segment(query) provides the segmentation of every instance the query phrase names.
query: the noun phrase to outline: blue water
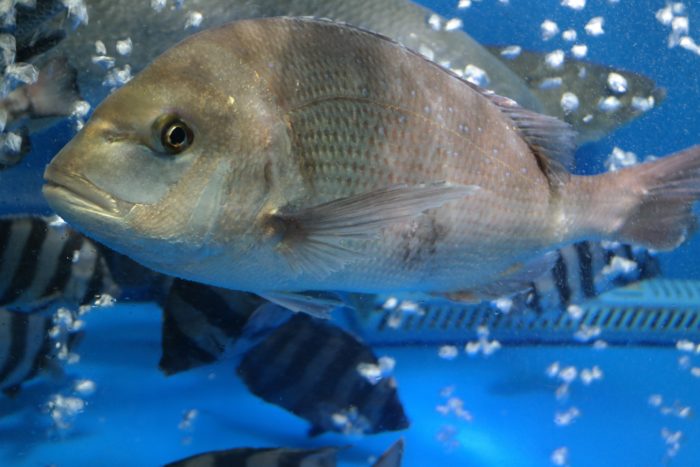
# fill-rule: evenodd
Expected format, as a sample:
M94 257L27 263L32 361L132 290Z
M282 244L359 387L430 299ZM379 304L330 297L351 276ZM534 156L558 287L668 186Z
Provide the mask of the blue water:
M67 367L68 378L62 383L41 378L30 384L14 399L0 398L0 465L114 466L129 465L158 465L203 451L241 446L353 446L341 452L342 465L365 465L399 437L406 439L405 466L547 466L554 451L565 446L571 466L700 466L700 425L697 416L666 415L648 402L651 395L662 395L664 406L700 408L700 380L678 365L683 354L674 348L611 348L596 351L590 347L504 347L489 357L460 355L454 360L441 359L435 346L376 348L376 354L394 357L401 398L413 425L405 432L363 437L347 437L327 434L313 440L306 437L307 423L251 395L236 376L230 363L225 362L167 378L156 369L160 353L160 310L152 304L100 308L87 316L86 336L78 349L81 362ZM700 142L700 57L680 48L668 49L665 44L670 30L657 22L653 14L665 5L664 1L621 0L616 6L602 0L590 0L583 12L570 11L553 0L513 1L507 6L495 0L475 1L470 9L456 11L457 0L425 3L447 17L461 16L468 32L483 43L510 44L546 51L567 45L557 38L544 43L539 37L539 25L546 17L556 21L562 30L574 26L589 47L589 60L644 73L669 90L664 105L600 141L581 148L576 156L586 170L596 170L615 145L642 155L663 155ZM86 408L70 420L71 428L57 431L42 407L53 393L70 394L69 381L79 378L92 379L98 390L85 397ZM553 382L544 373L555 362L581 368L601 367L604 377L588 386L578 381L571 385L569 397L558 401ZM662 256L665 276L700 279L700 240L696 237L673 253ZM70 134L68 124L47 131L45 149L22 170L38 171ZM591 17L605 16L605 35L585 38L582 27ZM442 415L435 407L445 404L449 396L459 398L468 416ZM700 3L686 2L690 7L690 36L700 40ZM569 426L556 426L555 414L576 407L581 414ZM672 453L661 435L663 430L682 431L679 450ZM18 191L16 199L2 200L4 211L21 212L26 208ZM185 412L196 408L198 414L189 427L179 428ZM700 356L694 355L690 361L700 367Z

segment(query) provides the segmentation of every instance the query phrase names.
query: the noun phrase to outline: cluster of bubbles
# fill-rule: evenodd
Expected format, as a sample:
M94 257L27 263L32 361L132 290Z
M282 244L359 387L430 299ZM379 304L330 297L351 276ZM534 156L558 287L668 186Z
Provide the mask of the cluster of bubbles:
M459 76L468 81L483 88L487 88L490 83L489 75L484 70L477 66L472 64L468 64L463 68L455 68L451 67L449 62L444 61L439 63L442 66L449 69ZM435 31L456 31L462 29L463 25L463 21L458 18L445 19L436 14L432 14L427 17L427 24ZM417 51L431 61L435 60L435 53L433 49L426 44L420 44Z
M455 395L456 389L455 385L450 385L441 389L440 393L441 403L436 405L436 411L444 417L454 418L466 422L473 422L473 415L469 411L465 409L463 400ZM459 427L453 423L447 423L442 425L436 435L437 442L440 442L447 451L453 451L460 447L460 443L457 439L460 431Z
M471 413L464 408L464 401L455 395L456 386L447 386L441 390L440 395L444 400L444 403L436 405L436 411L443 416L454 416L462 420L469 422L473 421L473 417Z
M185 432L190 433L181 440L182 445L188 445L192 443L192 437L191 433L193 432L195 419L199 416L199 410L192 408L184 411L181 418L180 422L178 424L178 429Z
M382 380L390 376L395 367L396 363L394 358L386 356L382 356L378 360L377 364L362 362L357 365L357 370L360 375L373 385L377 384Z
M413 315L419 315L421 316L425 314L425 310L419 306L417 302L409 300L400 300L396 297L388 297L381 307L389 313L387 320L387 326L392 329L398 329L403 322L406 316Z
M351 406L347 408L333 414L332 414L331 419L337 430L338 431L346 435L360 435L366 432L371 426L369 420L361 414L355 406Z
M671 29L668 37L667 42L669 48L674 48L678 46L695 54L700 55L700 47L689 34L689 19L687 13L687 8L685 4L681 2L669 3L663 8L656 12L656 19L663 25Z
M700 363L695 364L693 357L694 356L700 355L700 343L695 343L689 340L679 340L676 344L676 348L684 354L679 357L678 361L680 369L688 371L694 378L700 378Z
M580 381L583 385L588 386L597 381L603 379L603 372L599 366L595 365L590 368L585 368L579 369L572 365L563 365L558 360L549 365L546 371L547 376L561 382L555 391L555 396L557 400L561 402L567 399L570 393L570 387L576 381ZM570 425L576 421L582 414L579 408L573 405L561 410L556 410L554 416L553 423L559 427L565 427ZM554 450L550 457L552 464L559 466L569 465L569 449L565 445Z
M477 340L469 341L464 345L464 352L470 356L474 356L481 354L488 357L494 353L502 347L501 343L497 340L490 340L488 339L490 332L487 326L482 326L477 327ZM438 352L439 357L446 360L454 360L459 354L459 348L455 345L448 344L439 347Z
M188 29L192 28L195 29L200 27L204 18L202 13L198 11L188 11L185 16L184 29ZM150 2L151 8L157 12L165 10L168 5L168 0L151 0ZM181 9L184 4L184 0L174 0L169 9Z
M91 396L96 390L96 385L93 380L85 379L78 379L73 382L72 388L68 394L53 394L45 404L44 409L48 414L52 421L52 431L60 435L66 432L72 428L76 416L84 411L88 403L85 398Z
M572 365L563 366L559 361L555 361L546 368L546 375L551 378L560 381L561 384L557 388L555 392L556 399L561 401L566 399L570 393L570 388L573 383L578 380L583 384L587 386L603 378L603 372L600 367L596 365L590 368L584 368L580 370L576 367Z
M116 67L116 59L114 55L108 55L106 46L103 41L99 40L95 42L95 55L92 56L92 62L105 71L105 75L102 84L111 89L116 89L132 79L131 66L127 63L120 67ZM116 41L114 48L118 55L125 57L129 56L133 48L132 38L128 37L123 39Z
M671 405L665 405L664 403L663 396L659 394L654 394L649 397L648 402L650 406L658 409L659 413L665 416L673 416L681 419L685 419L692 415L693 412L691 406L683 405L679 400L675 400Z

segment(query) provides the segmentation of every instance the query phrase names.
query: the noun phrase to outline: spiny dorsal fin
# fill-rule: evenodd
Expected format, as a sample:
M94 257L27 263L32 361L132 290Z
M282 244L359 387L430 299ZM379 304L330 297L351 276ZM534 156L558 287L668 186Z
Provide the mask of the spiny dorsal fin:
M484 93L498 108L514 122L518 130L537 158L540 166L552 185L560 185L567 181L570 175L570 171L573 167L575 143L576 134L570 125L556 118L540 114L523 108L511 99L494 94Z

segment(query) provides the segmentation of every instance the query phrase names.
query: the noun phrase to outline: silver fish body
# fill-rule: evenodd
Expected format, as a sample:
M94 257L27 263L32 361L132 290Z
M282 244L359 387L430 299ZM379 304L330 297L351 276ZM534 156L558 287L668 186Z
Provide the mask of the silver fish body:
M551 265L537 259L554 247L586 238L617 239L670 249L683 240L693 221L691 205L698 195L699 148L645 166L593 177L575 177L562 168L574 140L568 128L557 120L528 112L507 99L492 96L384 37L327 21L283 18L243 21L201 33L169 50L99 107L86 127L47 167L45 193L49 202L64 218L110 246L159 271L222 287L257 292L288 290L343 290L368 293L391 291L463 292L478 298L516 290Z

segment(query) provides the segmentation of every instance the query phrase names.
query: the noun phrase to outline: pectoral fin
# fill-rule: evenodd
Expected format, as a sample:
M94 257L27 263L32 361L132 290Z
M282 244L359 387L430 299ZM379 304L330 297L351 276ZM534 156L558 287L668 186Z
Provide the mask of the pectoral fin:
M344 264L356 259L356 254L341 244L341 240L367 238L378 233L381 229L400 221L416 216L427 210L439 207L448 202L461 199L476 191L480 187L440 183L409 185L398 185L336 200L292 212L277 212L270 215L268 222L273 235L279 237L279 249L287 258L291 267L297 271L303 270L318 275L323 275L342 268Z

